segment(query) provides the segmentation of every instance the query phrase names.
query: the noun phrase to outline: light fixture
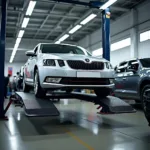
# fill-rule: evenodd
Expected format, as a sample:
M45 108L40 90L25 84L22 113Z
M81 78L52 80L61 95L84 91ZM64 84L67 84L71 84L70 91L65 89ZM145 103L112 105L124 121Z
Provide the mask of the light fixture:
M10 61L8 62L12 63L18 48L21 41L21 39L23 36L25 31L24 30L20 30L18 36L18 38L16 40L15 46L14 46L11 57L10 56ZM27 16L31 16L32 13L36 4L36 1L33 1L31 0L28 6L26 13ZM30 18L29 17L25 17L23 20L21 27L24 28L26 28L28 24Z
M14 56L12 54L9 62L12 63L13 62Z
M32 13L36 4L36 1L30 1L29 5L27 9L26 14L27 15L31 16Z
M55 44L60 44L60 41L56 41Z
M24 33L24 30L20 30L18 36L18 38L22 38Z
M76 25L76 26L68 32L71 34L73 34L74 33L82 27L81 25Z
M100 9L104 10L116 2L118 0L108 0L106 3L99 8Z
M91 13L93 14L91 14L80 23L80 24L85 25L86 24L97 16L98 15Z
M24 28L26 28L28 24L29 20L29 18L24 18L23 22L21 27Z
M21 41L21 38L17 38L16 43L17 44L19 45Z
M69 34L66 34L58 40L61 42L68 38L69 36Z

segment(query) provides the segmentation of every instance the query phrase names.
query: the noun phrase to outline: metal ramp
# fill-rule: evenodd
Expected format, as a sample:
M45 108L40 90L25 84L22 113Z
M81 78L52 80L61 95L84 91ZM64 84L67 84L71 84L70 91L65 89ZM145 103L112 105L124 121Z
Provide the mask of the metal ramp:
M26 116L31 117L53 116L59 116L59 112L55 106L52 101L51 102L49 97L43 98L45 99L40 99L35 97L34 94L30 93L18 92L16 92L16 98L23 102L25 110L25 112Z
M99 105L98 106L97 110L98 109L102 108L99 113L104 114L109 113L107 114L122 113L133 113L137 111L129 104L119 98L113 96L109 96L105 98L100 98L98 97L94 94L86 94L74 93L75 97L79 99L79 98L84 100L87 101L95 103L95 105Z
M67 94L63 92L56 92L54 93L52 94L54 95L50 95L50 97L55 98L74 98L82 100L92 102L96 104L94 105L98 105L98 109L102 108L100 112L98 113L102 113L104 114L109 113L107 114L122 113L133 113L137 111L129 104L119 98L113 96L109 96L105 98L100 98L98 97L94 94L86 94L75 92L70 93L72 94Z

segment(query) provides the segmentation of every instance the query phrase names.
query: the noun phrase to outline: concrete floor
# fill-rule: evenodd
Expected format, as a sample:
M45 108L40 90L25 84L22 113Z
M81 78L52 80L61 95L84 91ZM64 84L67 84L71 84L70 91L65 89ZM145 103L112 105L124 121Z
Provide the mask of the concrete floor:
M0 121L0 150L63 150L150 150L150 129L142 111L138 109L137 113L129 114L105 115L101 115L97 114L96 106L91 103L78 100L72 100L64 99L59 102L55 104L60 112L60 117L29 118L25 116L22 108L17 108L12 105L8 112L9 121Z

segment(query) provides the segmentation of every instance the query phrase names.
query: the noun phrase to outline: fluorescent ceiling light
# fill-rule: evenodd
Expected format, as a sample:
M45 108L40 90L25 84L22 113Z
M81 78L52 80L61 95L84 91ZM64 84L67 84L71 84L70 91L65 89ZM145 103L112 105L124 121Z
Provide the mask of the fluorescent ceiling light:
M69 36L70 35L66 34L58 40L61 42L68 38Z
M14 58L14 56L11 56L10 61L8 62L12 63Z
M100 9L104 10L116 2L118 0L108 0L105 4L100 7Z
M28 24L29 20L29 18L24 18L22 25L22 28L26 28Z
M24 30L20 30L18 36L18 38L22 38L24 33Z
M17 38L16 43L17 44L19 45L21 41L21 38Z
M30 1L29 5L27 9L26 14L27 15L31 16L32 13L36 4L36 1Z
M71 34L73 34L74 33L82 27L81 25L76 25L76 26L68 32Z
M90 14L88 17L83 20L80 24L85 25L86 24L97 16L96 14Z
M55 44L60 44L60 41L56 41Z

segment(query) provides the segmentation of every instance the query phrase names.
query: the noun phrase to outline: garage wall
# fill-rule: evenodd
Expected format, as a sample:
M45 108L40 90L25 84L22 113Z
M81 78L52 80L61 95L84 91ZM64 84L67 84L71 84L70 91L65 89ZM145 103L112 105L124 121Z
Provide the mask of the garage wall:
M17 74L15 73L19 71L20 71L21 66L22 66L26 63L15 63L9 64L11 63L5 63L5 76L9 75L8 74L8 67L12 67L13 69L13 75Z
M140 33L145 31L150 30L150 14L149 10L150 6L150 1L148 0L146 2L136 7L135 9L128 12L125 15L121 16L120 17L120 18L113 22L111 22L111 43L114 43L122 40L126 38L131 37L132 44L133 45L122 49L116 50L118 51L111 52L111 62L113 66L119 63L120 61L134 57L146 57L150 56L150 40L146 41L141 43L139 40ZM98 30L90 35L86 36L86 37L77 43L81 46L82 46L92 52L92 51L102 47L102 36L101 29ZM133 33L133 29L136 29L136 32L139 34L135 35ZM135 37L136 35L137 40L135 42ZM137 44L137 46L134 45Z

